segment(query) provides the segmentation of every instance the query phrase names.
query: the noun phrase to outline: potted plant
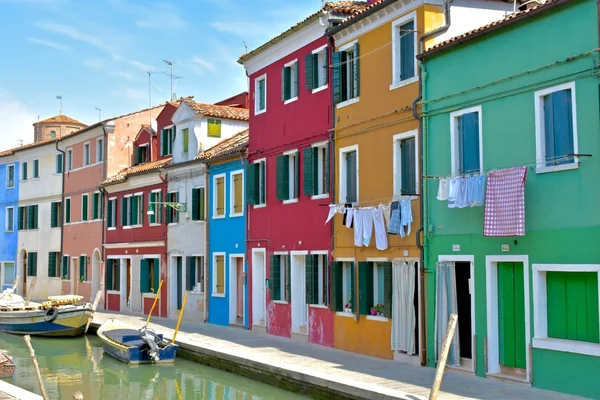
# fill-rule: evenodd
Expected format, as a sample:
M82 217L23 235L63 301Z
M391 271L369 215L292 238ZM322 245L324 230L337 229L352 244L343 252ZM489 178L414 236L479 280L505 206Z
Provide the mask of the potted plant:
M374 307L376 311L377 315L382 316L383 316L384 312L384 305L380 303L380 304L375 305L375 307Z
M62 278L64 280L68 280L68 279L67 275L63 275Z
M350 299L345 305L345 312L350 313L352 313L352 300Z
M84 283L85 281L85 279L82 275L79 280L80 283Z
M377 315L377 311L376 306L374 306L370 308L370 315L374 316Z

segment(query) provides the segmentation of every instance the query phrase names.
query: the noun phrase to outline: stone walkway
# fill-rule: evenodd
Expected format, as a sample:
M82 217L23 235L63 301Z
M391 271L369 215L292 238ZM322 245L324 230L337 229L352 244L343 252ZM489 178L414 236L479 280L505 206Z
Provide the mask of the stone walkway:
M184 349L233 362L251 369L260 369L294 380L333 389L339 392L356 395L370 399L382 399L397 398L409 400L426 399L435 375L435 369L375 358L331 348L305 343L235 328L202 323L182 322L176 341ZM470 399L507 400L512 399L544 400L581 399L577 397L531 388L521 384L507 383L471 376L463 373L446 370L439 395L439 400ZM94 326L114 317L138 327L145 323L145 317L96 312ZM177 321L154 317L150 324L167 338L172 336Z

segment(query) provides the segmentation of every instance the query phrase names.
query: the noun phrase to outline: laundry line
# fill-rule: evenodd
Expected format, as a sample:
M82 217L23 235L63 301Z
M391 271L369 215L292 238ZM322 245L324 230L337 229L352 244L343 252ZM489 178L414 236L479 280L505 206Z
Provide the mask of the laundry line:
M362 201L358 202L348 202L337 204L332 203L330 204L319 204L319 206L330 207L347 204L351 204L353 208L363 206L363 208L375 207L379 204L366 204L369 203L378 203L380 204L385 202L400 201L404 197L417 197L421 194L403 194L399 196L386 197L367 200Z

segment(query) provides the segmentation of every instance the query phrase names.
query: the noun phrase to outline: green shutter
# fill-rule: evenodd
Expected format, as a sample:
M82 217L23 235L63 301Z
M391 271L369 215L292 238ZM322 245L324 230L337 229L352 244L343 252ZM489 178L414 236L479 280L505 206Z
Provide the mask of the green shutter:
M266 100L265 85L266 79L262 79L264 80L259 81L259 110L264 110L266 107Z
M57 154L55 158L55 170L57 174L62 174L63 170L63 155L61 154Z
M38 160L34 160L33 163L33 178L38 178L39 176L39 162Z
M86 256L83 256L83 255L79 257L79 279L84 278L82 279L86 280L86 260L87 260Z
M322 85L324 85L328 83L329 73L330 68L329 65L329 49L328 47L324 49L324 59L325 69L325 73L323 74L324 80L322 83Z
M291 98L291 68L289 67L283 67L282 70L282 99L283 101L287 100Z
M92 196L92 220L95 220L99 218L98 211L98 195L97 193L93 193Z
M299 77L300 65L298 61L296 61L295 70L295 96L293 97L298 97L299 95Z
M259 181L260 173L259 169L260 165L259 163L251 163L245 166L246 180L246 200L247 204L259 204Z
M311 90L309 89L313 89L314 85L314 76L316 72L314 68L314 55L312 54L307 54L305 57L305 88Z
M343 262L330 262L330 293L329 291L330 298L329 307L331 311L343 311L344 307L343 300Z
M27 263L27 275L30 276L37 276L37 253L35 252L29 252L27 258L28 256Z
M138 223L139 225L143 225L145 212L144 205L144 194L142 193L139 198L138 205L139 209L137 214L138 216Z
M195 257L187 257L187 261L186 282L186 290L191 291L192 291L196 282L196 278Z
M106 269L105 282L106 290L113 290L112 284L113 280L113 271L114 263L113 265L114 260L110 259L106 261Z
M400 37L400 80L402 81L411 78L415 75L414 60L415 62L415 52L414 39L415 35L414 28L414 21L410 21L399 27L401 28L399 33Z
M87 221L88 219L88 210L89 204L88 195L83 195L82 198L82 221Z
M415 149L415 137L405 139L400 142L401 150L401 195L412 195L416 193L416 177L415 170L416 166Z
M140 264L140 292L143 293L149 293L150 291L149 260L147 259L141 259Z
M39 211L39 207L40 206L36 205L34 207L34 229L38 229L39 228L38 219Z
M370 308L373 304L373 264L370 262L358 262L359 276L359 287L358 310L361 315L369 315Z
M113 214L114 210L113 209L113 202L112 200L108 200L107 203L107 227L114 227L112 226Z
M292 300L291 295L291 263L290 256L288 255L284 255L286 262L286 267L285 284L286 288L285 299L289 304Z
M34 225L34 207L32 206L27 206L27 228L29 229L33 229Z
M261 160L259 170L263 172L260 175L259 189L260 193L260 204L265 204L266 202L266 162Z
M319 304L319 298L318 283L319 279L318 262L318 255L308 255L305 257L306 291L306 304Z
M384 270L384 316L390 318L391 318L392 314L392 306L393 308L392 299L392 289L393 285L392 268L392 262L382 262L378 264L378 268L383 268Z
M271 300L281 300L280 274L281 272L281 260L279 255L271 255L270 260L270 284Z
M277 200L287 200L289 197L289 158L286 154L282 156L277 156L276 161L276 184Z
M323 193L330 193L329 184L329 169L330 165L329 156L329 143L328 143L325 148L324 157L324 174Z
M341 52L334 52L332 56L332 70L333 100L335 104L342 102L342 84L341 80L342 76L341 69L342 69L341 60Z
M27 180L28 175L27 166L27 162L24 162L22 165L22 173L23 179L21 180Z
M352 303L352 307L351 308L354 314L358 309L357 299L356 292L356 272L355 263L353 262L348 262L350 269L351 273L350 274L351 287L349 299L350 299Z
M164 156L168 154L167 129L163 129L161 135L161 156Z
M171 208L169 207L165 207L165 223L168 224L172 222L171 215ZM166 198L166 200L167 202L172 201L172 200L169 193L167 193ZM161 211L162 213L162 209L161 207ZM162 205L161 206L162 208Z
M293 199L299 197L299 159L300 155L298 152L294 158L294 178L293 176L294 182L293 181L294 186L294 195Z
M58 203L53 202L52 204L51 202L51 227L54 228L58 226Z
M323 85L325 84L321 82L319 82L320 72L321 72L320 68L324 68L323 67L319 65L319 63L318 54L313 54L312 57L313 71L312 82L313 88L317 88ZM325 55L327 50L323 50Z
M68 270L69 272L69 260L68 256L64 256L62 257L62 261L61 268L62 266L62 271L61 273L63 277L68 277L69 275Z
M358 97L360 94L360 63L359 48L359 44L357 41L354 45L354 61L353 68L354 66L353 75L353 92L355 97Z
M115 285L113 288L113 290L115 290L119 291L120 289L120 272L121 268L120 261L116 260L114 262L115 267L114 271L115 279Z
M205 188L201 186L198 190L199 208L199 214L200 212L199 219L201 220L205 220Z
M66 199L65 202L66 202L65 213L65 221L66 223L70 223L71 221L71 199Z
M48 257L48 277L55 277L56 275L56 254L58 253L53 252L49 252Z
M192 220L196 221L199 220L199 202L198 195L199 189L197 188L192 188Z
M121 204L122 202L121 211L121 222L123 227L127 226L127 198L122 198Z
M21 206L22 207L18 207L18 230L22 230L25 229L25 207Z
M154 259L154 289L153 291L155 294L158 293L159 283L160 285L160 259Z
M131 225L134 226L138 224L138 196L132 196L131 199Z
M313 158L314 152L312 147L308 147L303 150L303 171L304 175L303 184L303 189L304 195L309 196L313 195L314 191L312 186L316 183L314 179L314 175L315 175Z

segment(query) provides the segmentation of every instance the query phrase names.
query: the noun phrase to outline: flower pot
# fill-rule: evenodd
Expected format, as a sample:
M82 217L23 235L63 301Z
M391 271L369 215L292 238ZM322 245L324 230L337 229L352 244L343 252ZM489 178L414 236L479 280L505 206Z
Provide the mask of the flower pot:
M349 308L345 308L345 312L348 313L352 313L352 310Z
M377 311L375 310L370 310L370 314L373 316L377 315Z
M383 316L383 313L382 312L378 312L377 315L379 316Z

